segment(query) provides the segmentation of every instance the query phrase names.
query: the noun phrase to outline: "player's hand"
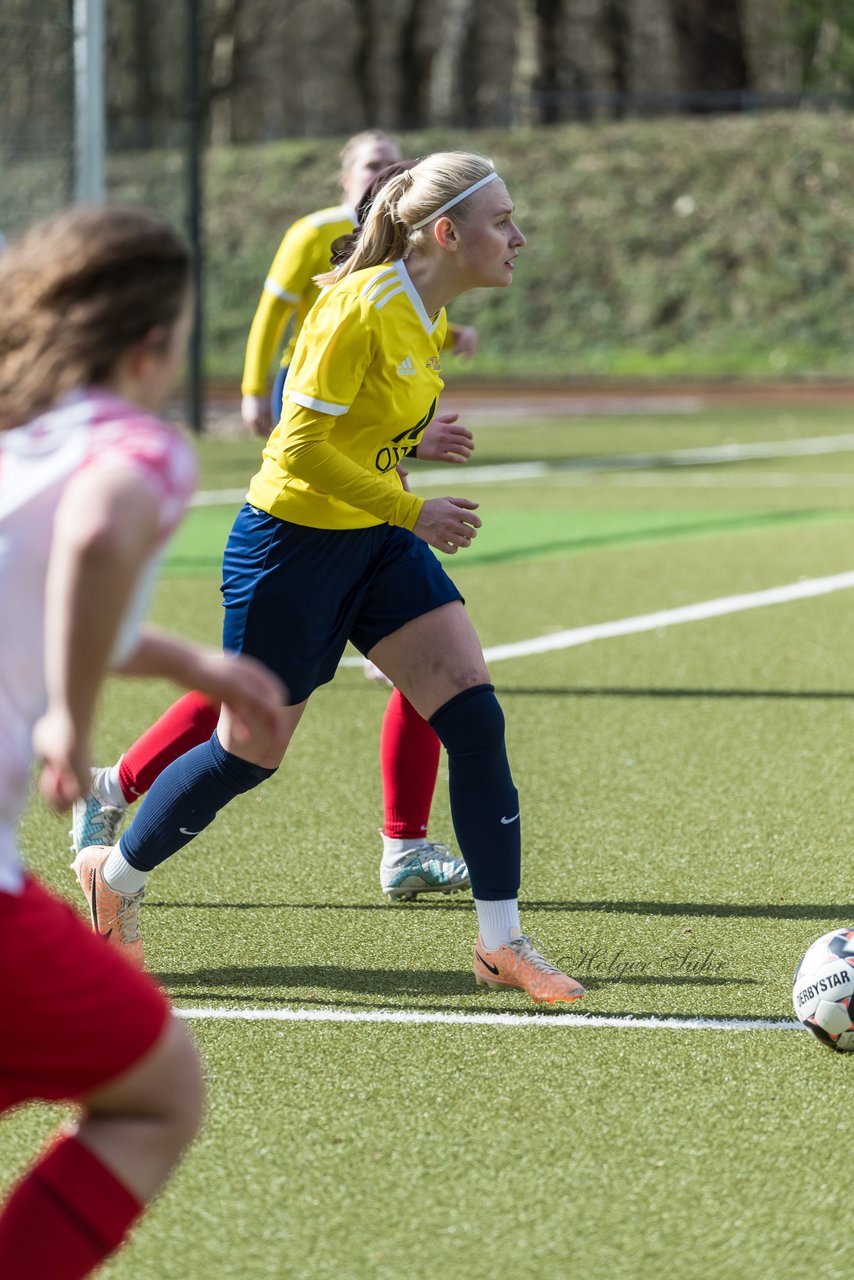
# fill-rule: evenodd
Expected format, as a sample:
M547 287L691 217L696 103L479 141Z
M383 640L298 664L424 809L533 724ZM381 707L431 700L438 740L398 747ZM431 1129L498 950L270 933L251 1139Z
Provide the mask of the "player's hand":
M458 424L458 413L450 413L436 416L425 429L417 446L416 455L421 459L461 464L467 461L475 447L472 432L466 427Z
M245 426L259 436L265 438L269 435L273 427L270 403L266 396L244 395L241 404L241 415Z
M478 332L473 326L459 326L455 328L452 349L452 354L471 357L476 354L478 347Z
M459 549L470 546L482 521L474 513L479 504L467 499L450 497L425 500L412 532L435 549L447 554L455 554Z
M402 486L404 491L409 492L410 490L410 486L408 480L409 471L398 462L396 469L401 481Z
M73 802L89 790L91 761L88 740L81 738L71 716L65 709L49 709L36 723L33 733L33 746L36 757L42 764L38 787L46 801L59 812L69 809Z

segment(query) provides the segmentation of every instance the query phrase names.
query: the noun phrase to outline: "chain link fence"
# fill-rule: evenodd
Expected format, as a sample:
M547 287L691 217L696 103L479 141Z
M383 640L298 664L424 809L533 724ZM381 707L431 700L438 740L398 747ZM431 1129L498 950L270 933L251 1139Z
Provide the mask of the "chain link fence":
M107 103L105 173L107 198L153 206L186 227L189 184L187 166L193 105L189 99L188 16L199 0L183 0L155 9L144 0L129 6L106 2L105 74ZM75 198L75 77L73 0L1 0L0 15L0 228L8 238ZM148 69L143 77L138 70L141 65Z
M23 231L33 220L49 214L72 198L74 186L74 89L73 26L70 6L36 0L5 0L0 10L0 213L0 228L7 238Z

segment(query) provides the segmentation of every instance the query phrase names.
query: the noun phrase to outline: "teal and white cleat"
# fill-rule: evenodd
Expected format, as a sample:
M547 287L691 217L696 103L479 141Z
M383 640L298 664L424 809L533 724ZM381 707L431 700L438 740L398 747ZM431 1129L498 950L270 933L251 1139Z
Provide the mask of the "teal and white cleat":
M451 893L470 888L470 877L464 860L451 854L450 846L423 840L410 842L395 842L405 846L392 862L386 853L380 867L380 876L382 891L390 900L407 901L415 900L420 893Z
M74 853L78 854L85 848L97 845L114 846L127 810L106 803L95 787L93 782L92 790L73 803L72 811L71 846Z

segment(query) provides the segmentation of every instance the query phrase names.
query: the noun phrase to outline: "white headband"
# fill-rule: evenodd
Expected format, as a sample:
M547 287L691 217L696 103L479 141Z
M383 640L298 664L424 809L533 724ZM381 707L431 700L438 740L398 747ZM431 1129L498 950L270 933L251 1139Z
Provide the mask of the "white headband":
M413 224L411 230L419 229L434 219L438 217L499 176L495 170L486 176L468 187L437 210L426 217Z

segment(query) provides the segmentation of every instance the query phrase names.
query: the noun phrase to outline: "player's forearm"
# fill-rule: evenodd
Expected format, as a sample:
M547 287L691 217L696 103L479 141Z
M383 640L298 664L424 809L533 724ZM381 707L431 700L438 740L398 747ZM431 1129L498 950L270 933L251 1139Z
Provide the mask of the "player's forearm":
M100 685L107 670L113 647L136 584L140 563L140 553L124 540L116 540L113 531L105 532L77 541L68 538L59 540L49 569L46 608L45 671L49 705L54 707L65 706L82 733L87 730L93 715Z
M88 732L99 689L123 621L145 565L153 552L159 521L159 503L152 489L136 475L119 469L107 473L92 469L81 472L67 487L56 514L46 580L45 615L45 677L49 706L70 716L81 735Z
M213 657L220 659L221 655L207 650L151 627L145 627L140 633L136 648L116 669L119 674L131 676L165 678L187 689L196 689L211 696L219 696L219 687L213 688L211 684L210 662Z

